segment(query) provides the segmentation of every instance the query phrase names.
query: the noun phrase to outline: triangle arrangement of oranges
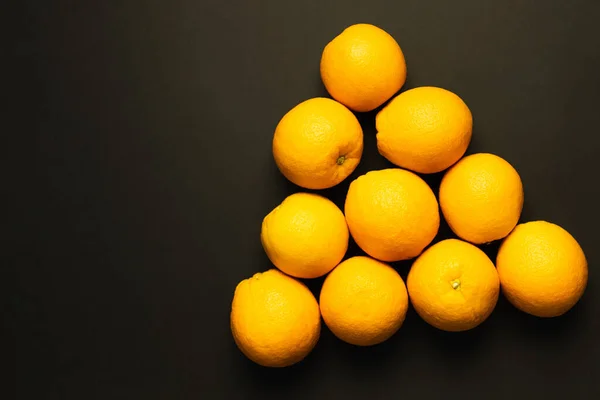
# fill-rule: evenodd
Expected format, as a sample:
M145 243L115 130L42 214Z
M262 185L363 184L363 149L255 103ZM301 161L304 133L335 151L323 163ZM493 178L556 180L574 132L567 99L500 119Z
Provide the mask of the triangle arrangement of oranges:
M262 220L261 243L274 268L239 282L234 292L230 317L232 335L240 351L255 363L269 367L285 367L303 360L318 343L322 321L336 337L354 346L372 346L391 338L402 326L410 303L422 319L435 328L455 332L476 328L492 314L501 290L510 303L522 311L538 317L558 317L572 308L583 295L589 277L586 256L575 238L560 226L546 221L519 223L524 199L523 185L517 170L503 158L489 153L478 153L463 157L472 138L473 117L469 108L458 95L439 87L419 87L397 94L406 81L407 68L404 54L393 36L370 23L349 26L324 47L320 64L321 79L332 98L311 98L295 106L281 118L275 130L272 145L274 160L284 177L307 191L289 195ZM350 183L343 210L317 192L343 182L356 168L363 154L363 130L354 113L372 111L385 104L376 116L378 152L397 167L367 172ZM318 300L300 279L310 279L326 276ZM443 217L457 237L433 243ZM388 263L402 260L413 260L406 282ZM418 174L445 173L436 194ZM502 240L496 260L491 260L477 245ZM344 260L350 236L366 254Z

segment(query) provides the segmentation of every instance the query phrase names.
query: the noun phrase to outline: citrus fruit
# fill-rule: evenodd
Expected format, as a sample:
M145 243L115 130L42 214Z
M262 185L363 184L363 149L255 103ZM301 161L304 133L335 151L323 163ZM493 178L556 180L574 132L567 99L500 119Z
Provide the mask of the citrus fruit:
M320 316L318 303L306 285L274 269L261 273L257 273L252 277L244 280L237 285L232 303L230 318L232 334L236 344L243 354L255 363L268 367L285 367L299 362L309 354L316 344L320 335Z
M355 180L350 184L345 203L345 215L351 235L359 246L369 255L383 261L397 261L416 257L434 239L439 227L439 219L438 204L434 194L427 184L414 173L396 168L367 172Z
M261 233L261 241L267 255L273 264L288 275L300 278L314 278L324 275L334 268L342 259L348 247L349 233L343 213L333 202L320 195L308 193L296 193L289 196L263 219Z
M272 149L275 161L279 169L287 179L299 186L310 189L324 189L337 185L353 172L361 159L363 148L363 135L361 126L353 113L341 104L331 99L323 98L312 98L297 105L285 114L278 124L273 137Z
M588 264L582 248L571 234L558 225L544 221L535 221L518 225L502 243L498 253L496 263L504 294L513 305L524 312L540 317L553 317L562 315L574 306L584 293L588 278Z
M403 52L394 38L389 34L380 28L370 24L356 24L348 27L326 45L323 51L320 64L320 71L322 80L327 90L333 98L355 111L362 112L370 111L381 105L396 93L404 85L406 78L406 64Z
M447 331L464 331L474 328L487 319L495 307L499 296L499 281L498 274L492 262L483 251L471 244L457 239L448 239L437 243L426 250L413 264L409 272L407 283L410 299L415 309L422 319L436 328Z
M378 344L390 338L401 326L405 318L408 306L408 297L405 285L399 274L391 267L381 262L365 256L358 256L347 259L340 264L328 275L323 284L320 295L320 309L325 323L335 336L348 343L360 346L366 346Z
M441 209L445 218L453 232L462 239L477 244L485 243L504 238L516 225L520 217L523 205L524 196L522 183L519 174L507 161L493 154L479 153L465 157L447 171L441 182L439 192L439 198Z
M434 87L420 87L403 92L386 105L376 116L377 144L380 154L394 164L407 169L422 173L435 173L445 170L459 160L464 154L471 140L473 120L470 110L460 97L445 89Z

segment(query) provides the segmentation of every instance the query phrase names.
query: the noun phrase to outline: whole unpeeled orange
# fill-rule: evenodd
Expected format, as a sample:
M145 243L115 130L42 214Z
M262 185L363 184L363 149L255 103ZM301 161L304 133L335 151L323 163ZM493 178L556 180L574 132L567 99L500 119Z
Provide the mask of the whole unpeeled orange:
M319 307L315 298L305 285L275 269L271 269L263 273L257 273L252 277L241 282L236 287L231 307L230 321L232 334L236 344L243 354L256 363L268 367L285 367L299 362L310 353L318 341L321 329Z
M404 85L406 78L406 64L403 52L394 38L381 28L370 24L356 24L347 28L326 45L323 51L320 66L322 80L327 90L333 98L355 111L361 112L370 111L381 105L395 94Z
M329 188L338 184L354 171L361 159L363 148L363 135L361 126L353 113L341 104L331 99L323 98L312 98L297 105L284 115L278 124L275 131L272 144L273 155L278 168L287 179L299 186L310 189L322 189Z
M381 262L368 257L358 256L344 261L333 270L326 278L320 294L320 307L323 318L329 329L340 339L351 344L362 346L367 346L380 343L391 337L400 327L404 321L408 306L408 297L405 285L399 274L391 267Z
M296 193L289 196L263 219L261 231L261 240L263 247L272 263L281 270L289 275L300 278L314 278L322 276L334 268L343 258L348 246L349 233L343 213L332 201L320 195L311 193Z
M412 172L396 168L367 172L351 183L346 198L344 211L350 232L357 244L369 255L383 261L396 261L408 259L418 256L437 234L440 222L437 201L430 187L418 176Z
M487 153L478 153L463 158L446 172L441 182L439 192L439 199L442 212L451 229L461 238L472 243L481 244L504 238L516 225L520 217L523 206L524 197L523 186L519 175L513 166L499 156Z
M391 162L401 167L421 173L435 173L445 170L459 160L465 152L471 140L473 120L470 110L461 98L448 90L436 87L419 87L405 91L390 101L376 116L377 144L379 152Z
M534 221L518 225L503 242L498 252L496 263L503 291L508 300L517 308L527 313L540 317L553 317L562 315L573 307L581 298L586 288L588 279L588 264L582 248L573 236L560 226L544 221Z
M500 285L498 274L492 262L483 251L471 244L457 239L448 239L437 243L426 250L412 265L407 280L408 290L411 302L419 315L429 324L442 330L451 331L462 331L474 328L486 320L495 308L499 295Z

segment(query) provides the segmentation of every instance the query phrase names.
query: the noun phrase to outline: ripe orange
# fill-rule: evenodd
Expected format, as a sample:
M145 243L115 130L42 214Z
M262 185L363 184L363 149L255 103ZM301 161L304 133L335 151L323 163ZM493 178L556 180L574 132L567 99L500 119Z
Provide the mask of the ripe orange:
M244 280L237 285L232 302L230 318L232 334L236 344L243 354L256 363L268 367L285 367L301 361L312 351L320 336L320 316L318 303L307 287L302 283L274 269L261 273L257 273L251 278Z
M299 104L286 113L277 126L273 138L272 148L275 161L279 169L286 178L297 185L309 189L324 189L337 185L353 172L361 159L363 148L363 135L361 126L353 113L341 104L333 100L325 98L313 98Z
M504 238L515 226L520 218L524 199L523 187L519 174L507 161L493 154L479 153L465 157L447 171L441 182L439 192L439 200L443 214L451 229L461 238L472 243L481 244Z
M367 346L380 343L391 337L400 327L404 321L408 306L408 297L405 285L399 274L392 267L368 257L359 256L345 260L328 275L323 285L320 296L320 307L323 318L329 329L340 339L351 344L362 346Z
M420 87L403 92L386 105L376 116L377 144L380 154L393 163L401 167L421 173L435 173L445 170L459 160L464 154L471 140L473 120L470 110L460 97L445 89L434 87Z
M320 195L307 193L296 193L289 196L263 219L261 234L261 242L271 262L281 270L289 275L300 278L316 278L329 272L341 261L345 254L348 246L349 233L343 213L333 202Z
M347 28L330 42L326 46L323 51L320 66L322 80L327 90L333 98L355 111L361 112L370 111L381 105L397 92L404 85L406 78L406 64L403 52L394 38L382 29L371 24L356 24Z
M351 235L359 246L369 255L383 261L395 261L409 259L417 256L434 239L439 227L439 219L438 204L434 194L427 184L414 173L402 169L392 168L383 170L369 172L359 177L350 184L345 203L345 215Z
M439 329L449 331L462 331L471 329L481 324L492 312L497 302L499 294L499 280L497 272L492 262L483 251L471 244L457 239L448 239L437 243L426 250L414 263L410 270L407 281L408 290L411 302L419 315L429 324Z
M497 256L497 267L504 294L513 305L524 312L540 317L555 317L563 314L573 307L583 295L588 282L588 265L583 250L573 236L558 225L543 221L535 221L518 225L502 243Z

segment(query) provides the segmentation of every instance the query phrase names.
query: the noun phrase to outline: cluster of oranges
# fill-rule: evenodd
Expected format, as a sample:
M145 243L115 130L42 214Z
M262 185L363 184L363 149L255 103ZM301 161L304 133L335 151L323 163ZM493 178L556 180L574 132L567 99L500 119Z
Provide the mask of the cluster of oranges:
M320 67L322 80L332 98L312 98L297 105L280 120L273 137L273 156L281 173L296 185L311 190L290 195L264 218L261 231L262 246L275 268L239 282L234 294L230 318L233 337L240 350L249 358L262 366L281 367L295 364L307 356L320 338L321 318L336 337L355 346L371 346L389 339L402 325L410 302L420 317L434 327L448 331L462 331L475 328L493 312L501 289L513 306L538 317L554 317L565 313L577 303L587 286L588 270L586 258L577 241L565 229L544 220L518 224L523 205L523 187L519 174L505 159L486 152L463 157L471 140L473 120L469 108L458 95L438 87L420 87L403 92L387 103L376 116L377 144L380 154L398 167L369 172L350 183L343 211L316 191L337 185L354 171L363 153L363 131L353 112L367 112L381 106L399 91L407 79L404 53L391 35L374 25L360 24L347 28L323 49ZM432 244L440 226L440 211L457 237ZM446 170L437 196L418 174L437 173ZM503 239L495 264L477 245ZM406 283L388 262L414 259ZM325 277L318 301L300 279ZM350 235L366 254L344 260Z

